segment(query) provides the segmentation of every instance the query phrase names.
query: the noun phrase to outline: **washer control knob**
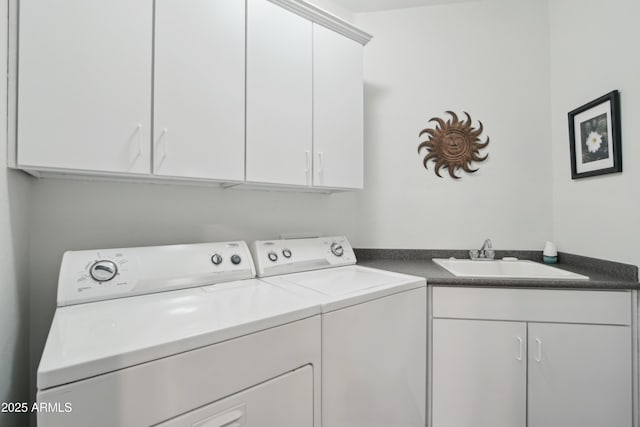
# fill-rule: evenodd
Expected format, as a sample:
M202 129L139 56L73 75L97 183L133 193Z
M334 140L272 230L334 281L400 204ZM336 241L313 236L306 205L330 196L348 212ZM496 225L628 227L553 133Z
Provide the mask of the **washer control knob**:
M222 256L220 254L216 253L211 258L211 262L216 266L221 264L223 260Z
M340 257L343 255L344 251L343 247L341 244L337 243L333 243L331 246L331 251L335 256Z
M273 262L277 261L278 257L278 255L274 252L269 252L268 255L269 260Z
M106 282L112 280L116 275L118 271L117 266L113 261L105 260L99 260L92 265L90 269L90 274L93 279L99 282Z
M231 260L232 264L237 265L241 263L241 257L239 255L235 254L231 256Z
M291 250L287 249L283 249L282 254L285 258L291 258L292 254Z

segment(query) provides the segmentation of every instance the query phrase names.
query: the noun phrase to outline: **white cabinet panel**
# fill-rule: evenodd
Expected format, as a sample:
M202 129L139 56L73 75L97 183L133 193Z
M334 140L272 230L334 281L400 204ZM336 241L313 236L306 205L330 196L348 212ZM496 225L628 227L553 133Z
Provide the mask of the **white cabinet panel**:
M363 45L324 27L314 24L313 35L313 108L314 166L313 185L320 187L363 188Z
M330 427L425 427L426 381L426 288L419 288L327 313L322 318L322 385L323 425Z
M529 323L529 427L600 427L605 426L632 427L632 395L631 328L618 326L554 324Z
M434 317L526 321L608 324L629 325L632 320L632 294L628 291L521 289L505 288L435 287L433 291L434 305Z
M154 175L238 181L244 179L245 25L245 6L243 1L231 0L156 0L154 91Z
M150 173L150 148L153 3L147 0L20 0L19 51L18 154L17 161L19 166L123 173L146 174Z
M501 322L451 319L433 319L432 352L433 356L432 393L432 427L525 427L526 420L526 324L517 322Z
M312 23L266 0L248 0L247 23L247 80L246 131L246 179L251 182L272 183L290 185L311 185L312 117Z

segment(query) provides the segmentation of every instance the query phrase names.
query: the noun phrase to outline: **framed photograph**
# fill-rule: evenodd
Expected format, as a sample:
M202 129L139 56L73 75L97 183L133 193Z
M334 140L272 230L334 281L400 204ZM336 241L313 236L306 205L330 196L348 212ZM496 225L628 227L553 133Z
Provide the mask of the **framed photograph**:
M570 144L572 179L587 177L618 172L622 172L621 135L620 110L619 92L615 90L568 113Z

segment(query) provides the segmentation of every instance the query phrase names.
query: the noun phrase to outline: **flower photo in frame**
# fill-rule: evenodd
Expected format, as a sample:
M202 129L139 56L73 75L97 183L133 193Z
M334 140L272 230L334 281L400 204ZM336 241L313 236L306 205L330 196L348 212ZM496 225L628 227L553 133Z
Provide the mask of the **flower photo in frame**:
M619 92L615 90L568 113L572 179L594 176L618 172L622 172L620 105Z

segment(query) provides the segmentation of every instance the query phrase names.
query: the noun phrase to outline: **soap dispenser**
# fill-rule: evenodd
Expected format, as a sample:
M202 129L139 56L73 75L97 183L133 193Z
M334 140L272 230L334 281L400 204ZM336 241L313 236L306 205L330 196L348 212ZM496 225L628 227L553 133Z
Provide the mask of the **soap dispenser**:
M554 243L550 242L551 241L546 241L544 246L543 255L543 262L547 264L553 264L557 263L557 249Z

